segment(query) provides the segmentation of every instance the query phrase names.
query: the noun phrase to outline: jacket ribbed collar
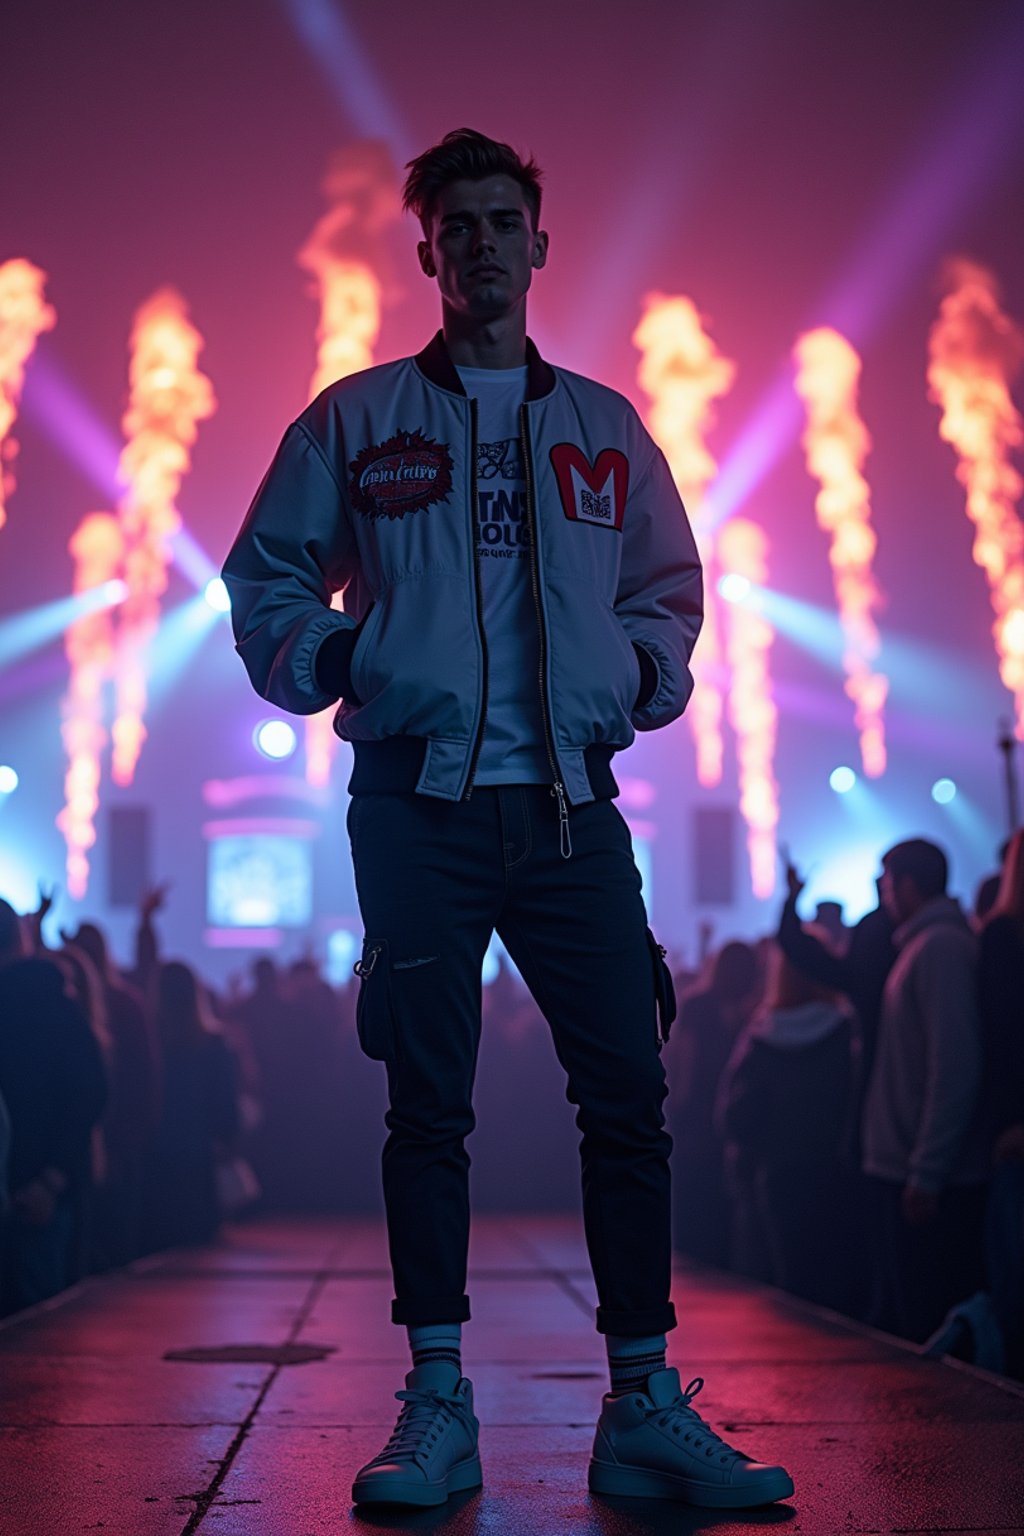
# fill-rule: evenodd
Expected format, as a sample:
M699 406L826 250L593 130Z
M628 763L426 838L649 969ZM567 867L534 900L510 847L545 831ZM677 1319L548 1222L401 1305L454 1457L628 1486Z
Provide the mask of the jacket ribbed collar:
M465 390L445 343L443 331L439 330L423 350L415 355L414 361L427 379L438 386L456 394L465 395ZM526 341L527 386L526 400L536 399L548 394L554 389L556 381L554 370L542 359L534 342L528 337Z
M820 1000L790 1007L762 1007L753 1017L747 1031L748 1038L784 1048L797 1048L811 1045L832 1034L839 1028L848 1023L848 1016L836 1003Z
M931 899L912 917L904 922L893 934L893 943L898 948L902 948L925 929L937 926L952 926L968 933L972 931L962 908L956 898L944 894Z

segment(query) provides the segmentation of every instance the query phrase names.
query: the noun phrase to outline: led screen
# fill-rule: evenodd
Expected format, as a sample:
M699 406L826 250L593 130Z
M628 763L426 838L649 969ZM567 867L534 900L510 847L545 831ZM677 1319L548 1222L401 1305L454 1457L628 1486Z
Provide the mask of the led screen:
M312 851L309 843L293 836L260 834L218 836L208 844L207 920L214 927L246 927L305 926L310 921L312 910Z

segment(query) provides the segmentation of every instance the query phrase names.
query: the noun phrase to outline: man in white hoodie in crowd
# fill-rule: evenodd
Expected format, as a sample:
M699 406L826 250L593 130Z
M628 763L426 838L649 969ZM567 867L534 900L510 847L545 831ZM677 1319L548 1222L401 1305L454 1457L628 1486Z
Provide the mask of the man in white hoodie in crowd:
M981 1110L982 1046L976 999L976 939L957 900L947 894L948 862L940 847L921 838L896 844L882 858L881 900L897 925L893 941L898 953L884 990L877 1050L865 1103L862 1126L863 1170L867 1180L873 1235L870 1246L874 1268L871 1324L917 1342L927 1340L952 1306L984 1287L984 1220L992 1153Z

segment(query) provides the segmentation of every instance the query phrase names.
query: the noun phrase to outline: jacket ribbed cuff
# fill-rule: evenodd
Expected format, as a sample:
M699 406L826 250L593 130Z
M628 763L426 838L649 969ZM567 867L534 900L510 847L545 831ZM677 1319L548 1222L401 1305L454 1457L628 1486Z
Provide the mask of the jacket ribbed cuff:
M314 673L317 685L336 699L343 699L353 704L360 702L354 694L351 675L351 663L359 627L354 628L337 628L328 633L319 645L314 660Z
M658 665L653 656L640 643L633 641L633 646L640 668L640 684L634 709L641 709L651 702L657 691L660 675Z

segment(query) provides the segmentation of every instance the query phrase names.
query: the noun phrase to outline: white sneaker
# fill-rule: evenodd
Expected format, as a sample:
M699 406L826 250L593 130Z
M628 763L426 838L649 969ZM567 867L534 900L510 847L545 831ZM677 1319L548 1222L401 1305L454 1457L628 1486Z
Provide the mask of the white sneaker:
M682 1393L677 1369L668 1368L650 1374L645 1390L604 1398L587 1479L591 1492L669 1498L707 1507L741 1508L770 1503L794 1494L793 1481L783 1467L761 1464L731 1447L689 1406L705 1383L697 1376Z
M414 1368L406 1377L406 1389L394 1395L404 1403L393 1431L384 1449L357 1472L351 1495L355 1504L381 1503L426 1506L444 1503L451 1493L481 1486L482 1472L478 1452L479 1423L473 1413L473 1391L470 1379L458 1376L456 1368L439 1361Z

